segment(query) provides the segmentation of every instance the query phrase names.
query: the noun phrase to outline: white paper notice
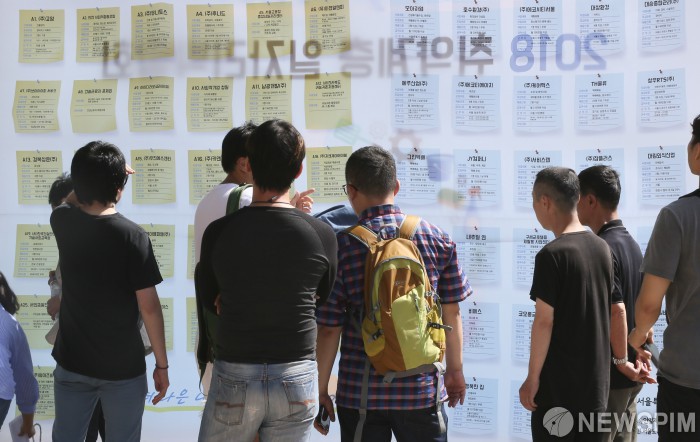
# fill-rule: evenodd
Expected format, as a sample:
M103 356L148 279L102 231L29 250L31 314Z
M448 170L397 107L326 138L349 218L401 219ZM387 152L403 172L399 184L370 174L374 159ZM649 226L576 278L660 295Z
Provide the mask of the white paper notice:
M511 381L510 390L511 413L510 414L510 435L513 437L524 440L532 440L531 431L531 413L522 406L519 399L519 389L522 384L522 380Z
M512 309L512 334L511 339L512 357L513 361L520 362L527 364L530 356L531 330L535 314L535 302L527 304L513 304Z
M592 166L599 165L605 165L611 167L618 172L623 188L625 181L624 148L605 148L603 149L598 149L576 150L575 155L575 166L577 173ZM626 192L621 192L619 205L623 207L626 197Z
M501 158L500 151L492 150L476 150L471 151L461 150L454 150L454 164L456 176L456 186L458 201L474 207L487 207L499 205L502 197L501 182Z
M439 181L430 176L428 158L432 155L438 155L438 149L421 149L415 148L409 153L395 156L396 160L397 176L401 184L401 191L397 196L397 201L416 204L434 203L437 199L439 188Z
M501 45L501 20L500 0L481 0L477 2L464 0L455 0L453 3L454 19L453 42L459 47L460 60L492 60L500 55Z
M515 21L514 25L515 35L514 42L517 38L517 47L522 50L526 45L531 46L536 51L550 55L556 54L556 42L558 38L562 33L562 25L563 21L562 14L562 0L520 0L515 4L514 13Z
M438 39L440 30L439 19L438 2L427 0L392 0L391 3L393 35L393 49L404 53L415 54L422 50L427 49L436 37Z
M646 71L638 73L638 101L637 122L640 127L655 128L663 128L686 122L686 85L684 69L674 69L672 70Z
M474 228L470 229L465 227L456 226L452 239L456 242L457 254L470 281L479 281L481 284L486 283L497 283L500 279L500 266L501 262L500 245L500 229L489 227Z
M556 166L561 166L562 162L562 153L559 151L539 151L517 151L514 153L515 161L515 183L516 187L514 195L514 203L516 207L526 208L530 209L532 206L532 189L536 175L539 171L547 167Z
M438 128L440 120L438 102L439 98L439 75L403 76L397 75L392 77L393 121L396 128L417 130Z
M497 358L499 355L499 344L500 340L499 335L500 324L499 317L499 304L495 303L465 303L461 310L463 329L463 357L467 360L481 360Z
M489 76L485 77L453 77L453 129L474 132L478 132L498 129L501 123L500 92L500 77Z
M561 76L539 76L535 77L514 77L513 108L513 130L522 132L538 133L556 130L561 127L562 101Z
M657 146L639 148L638 163L638 205L646 205L663 206L685 194L686 160L686 154L684 146Z
M537 229L515 228L513 234L513 242L514 246L513 255L513 284L531 287L536 254L549 242L554 239L553 233L542 229Z
M667 52L682 46L685 41L685 0L667 0L659 1L637 0L639 9L638 14L638 41L640 52Z
M457 407L453 410L452 415L449 419L449 431L469 435L484 435L496 433L498 410L498 380L496 379L470 377L466 379L466 396L463 405Z
M621 52L625 46L625 0L607 0L603 2L599 0L577 0L577 33L583 45L587 44L591 51L600 54L611 54Z
M624 74L607 74L603 76L597 75L576 75L576 114L575 121L577 130L596 131L603 131L621 127L624 123Z

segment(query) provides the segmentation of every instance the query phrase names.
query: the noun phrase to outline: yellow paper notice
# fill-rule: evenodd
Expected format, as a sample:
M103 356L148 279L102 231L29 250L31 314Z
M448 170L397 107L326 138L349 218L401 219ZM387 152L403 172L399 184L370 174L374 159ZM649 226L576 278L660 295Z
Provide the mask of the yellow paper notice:
M321 52L315 55L323 55L336 54L350 50L350 21L349 0L306 0L305 4L306 20L306 42L315 41L320 45Z
M307 148L307 184L309 188L314 188L313 199L318 202L331 203L342 202L347 199L342 189L342 184L345 183L345 165L352 152L352 146L342 146L340 147Z
M77 36L76 62L101 62L119 59L120 43L120 11L118 7L101 8L80 9L76 10Z
M228 130L233 127L232 118L233 77L205 77L201 78L187 77L187 100L186 105L187 111L188 131L193 132L219 131Z
M18 193L18 204L29 204L46 205L48 202L48 194L51 186L55 179L63 172L62 163L62 155L61 151L16 151L17 165Z
M169 57L174 56L174 30L173 5L166 3L150 3L146 5L136 6L132 6L131 10L132 14L132 33L131 31L132 45L131 56L132 60L142 60Z
M54 386L53 373L56 367L50 366L34 366L34 375L38 382L39 390L39 397L34 416L35 421L54 419L55 415L54 390Z
M174 298L165 298L161 297L160 301L163 314L165 334L165 338L166 350L172 351L174 346L173 343L173 333L174 311Z
M16 232L16 244L14 277L19 278L41 278L46 280L50 271L55 269L56 262L58 262L58 251L52 230L50 225L22 224L18 224Z
M246 120L250 120L258 124L268 120L277 118L287 121L292 121L292 111L291 80L291 76L278 76L274 77L260 76L250 76L246 78Z
M58 120L58 102L59 100L61 81L17 81L16 86L13 107L13 115L15 132L20 133L41 133L45 132L58 131L59 127Z
M167 278L173 277L174 273L174 258L175 236L175 225L149 224L141 224L140 226L144 229L150 238L155 257L162 277Z
M65 19L63 10L19 10L19 63L47 63L61 61L64 57L64 47Z
M330 73L332 74L305 75L305 106L306 128L311 129L331 129L352 124L351 93L351 78L349 73Z
M224 5L210 4L204 5L187 5L188 43L188 59L219 59L233 56L234 30L233 4Z
M277 57L291 54L291 42L293 38L292 15L292 2L275 2L247 3L248 54L250 58L277 58Z
M221 150L188 150L189 187L190 204L198 204L202 197L225 178L225 172L223 172L221 162Z
M17 295L20 308L15 316L22 327L29 343L30 348L35 350L42 349L49 349L53 347L46 341L45 336L51 328L54 322L47 313L46 306L50 296L46 295L39 296L35 295Z
M194 352L196 347L196 343L198 334L198 323L196 301L195 297L186 297L186 313L187 341L187 345L186 352Z
M116 130L116 113L117 79L111 80L74 80L71 108L71 118L74 133L96 133Z
M142 132L166 130L174 129L173 106L173 87L174 81L173 77L143 77L143 78L130 78L130 90L128 108L130 127L131 132Z
M176 202L175 165L175 150L154 150L131 150L131 166L137 172L132 176L133 180L132 191L132 203L137 204L161 204L172 203Z
M194 229L194 225L190 224L188 227L187 245L188 243L187 252L187 279L194 279L194 269L196 264L195 260L196 250L195 238Z

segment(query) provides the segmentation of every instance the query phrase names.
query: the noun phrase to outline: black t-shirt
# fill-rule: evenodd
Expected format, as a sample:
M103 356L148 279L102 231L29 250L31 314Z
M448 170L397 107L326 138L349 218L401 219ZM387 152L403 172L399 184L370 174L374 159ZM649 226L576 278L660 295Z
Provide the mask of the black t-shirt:
M51 216L51 225L57 242L62 276L62 298L59 319L59 331L52 354L57 363L67 370L87 376L107 380L121 380L134 378L145 373L144 348L137 323L139 311L135 291L154 286L162 280L148 235L143 229L120 214L97 216L87 214L78 208L62 205L55 209Z
M626 311L627 326L629 332L635 327L635 303L638 296L642 280L642 274L640 270L643 257L639 246L623 225L621 220L614 220L607 223L599 230L598 235L606 241L612 251L615 265L614 283L615 295L612 302L624 302ZM611 365L611 389L629 388L635 386L636 382L630 380ZM628 359L633 362L636 358L636 352L628 345Z
M221 294L221 313L216 342L218 359L229 362L248 363L284 363L294 361L315 359L316 327L315 317L316 295L320 304L326 300L333 286L337 269L337 242L331 227L318 220L295 209L268 207L246 207L210 224L203 236L201 256L198 271L198 293L205 308L215 311L213 306L216 295Z
M540 299L554 308L554 320L551 341L541 373L539 390L535 398L539 408L544 407L561 406L573 413L605 410L608 398L611 356L609 338L611 297L613 286L613 263L610 250L606 243L590 231L563 234L543 247L536 256L533 280L530 296L532 300Z

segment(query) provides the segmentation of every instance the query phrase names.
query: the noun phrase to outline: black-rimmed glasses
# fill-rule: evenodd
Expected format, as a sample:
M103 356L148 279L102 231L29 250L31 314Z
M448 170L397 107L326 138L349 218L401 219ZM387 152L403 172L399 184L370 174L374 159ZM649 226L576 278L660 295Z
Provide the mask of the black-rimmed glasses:
M348 187L352 187L356 192L358 189L358 188L352 184L348 183L343 185L342 184L342 188L345 195L348 195L347 189Z

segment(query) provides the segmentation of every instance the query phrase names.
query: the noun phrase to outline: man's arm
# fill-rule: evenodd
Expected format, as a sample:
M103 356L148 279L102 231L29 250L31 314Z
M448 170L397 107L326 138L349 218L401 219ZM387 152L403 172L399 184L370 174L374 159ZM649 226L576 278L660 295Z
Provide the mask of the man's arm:
M612 304L611 309L610 339L613 357L617 359L623 359L627 357L627 321L626 308L624 303L621 302ZM625 376L632 381L640 382L655 383L654 379L649 377L649 372L644 365L637 361L628 361L623 364L615 365L616 369Z
M155 287L149 287L138 291L137 289L136 294L139 307L153 351L155 357L156 365L153 374L154 384L158 394L153 398L152 403L157 404L165 395L169 386L168 369L168 361L165 344L164 322L159 298Z
M529 411L533 411L538 407L534 400L539 388L539 381L542 368L547 355L552 335L554 308L539 298L536 300L535 313L531 334L531 348L527 378L520 388L519 392L521 404Z
M464 402L466 391L466 386L463 371L462 349L463 347L463 334L461 316L459 303L447 303L442 305L443 324L453 327L451 331L446 331L446 352L445 356L446 364L446 371L444 381L448 396L448 407L455 407L459 401L461 406Z
M647 273L645 273L639 295L635 307L635 321L636 327L631 331L628 339L630 344L640 355L644 355L647 360L650 358L650 353L641 348L644 343L647 342L647 336L657 320L659 316L664 295L672 282L667 279Z
M319 406L325 407L332 421L335 421L335 417L333 403L328 393L328 385L332 368L334 363L339 345L342 329L342 327L331 327L318 325L317 336L317 344L316 348L319 380ZM323 434L327 434L327 430L320 428L314 420L314 428Z

